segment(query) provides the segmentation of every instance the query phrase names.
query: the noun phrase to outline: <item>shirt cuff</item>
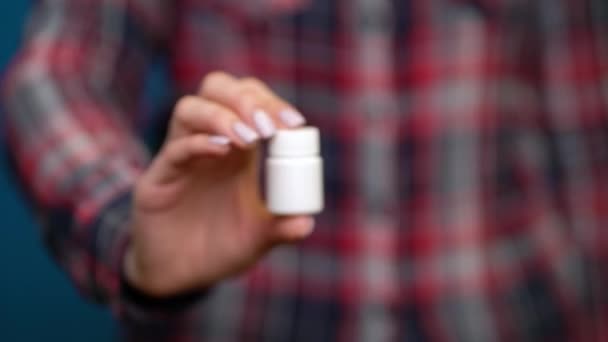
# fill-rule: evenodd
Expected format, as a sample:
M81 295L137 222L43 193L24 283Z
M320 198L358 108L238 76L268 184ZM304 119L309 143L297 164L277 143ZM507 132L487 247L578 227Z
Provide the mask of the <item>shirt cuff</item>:
M121 275L121 297L132 304L137 305L140 310L144 310L150 312L155 312L161 314L179 313L190 309L206 297L209 291L208 289L186 292L167 297L157 297L151 296L131 285L124 274L123 272Z
M112 309L125 328L126 332L137 331L136 335L140 336L147 331L155 331L156 337L164 335L170 336L172 332L182 329L184 325L195 320L197 309L207 296L209 290L201 290L178 294L174 296L159 298L151 296L139 290L128 282L123 272L125 255L131 241L130 228L130 217L132 205L132 191L127 191L109 203L102 212L95 228L98 236L96 247L103 249L98 251L98 255L105 256L105 261L113 269L118 281L111 302ZM109 230L113 230L113 248L109 248L108 244L100 243L100 236L107 235Z

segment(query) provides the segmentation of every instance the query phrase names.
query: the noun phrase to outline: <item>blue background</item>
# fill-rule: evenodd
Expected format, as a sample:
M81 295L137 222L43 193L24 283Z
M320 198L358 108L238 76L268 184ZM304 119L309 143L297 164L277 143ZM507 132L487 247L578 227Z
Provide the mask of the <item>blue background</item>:
M0 341L116 341L117 328L108 310L85 301L79 296L66 277L51 260L41 242L33 215L8 170L4 156L0 156L0 253ZM24 22L30 1L13 1L0 1L0 11L3 25L0 31L0 67L2 72L19 45Z

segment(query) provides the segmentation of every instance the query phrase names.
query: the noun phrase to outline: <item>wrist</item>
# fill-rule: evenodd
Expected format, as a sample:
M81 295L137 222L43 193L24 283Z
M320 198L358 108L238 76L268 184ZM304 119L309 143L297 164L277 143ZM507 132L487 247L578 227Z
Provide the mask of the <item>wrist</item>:
M129 303L135 304L136 306L149 312L174 312L183 310L190 307L205 297L208 293L208 289L198 289L193 291L177 293L171 293L156 287L149 287L145 286L147 281L138 271L136 260L132 248L129 248L125 256L123 271L121 274L121 287L122 297L126 299Z
M123 265L123 280L130 288L147 296L157 298L164 298L173 296L177 291L171 289L171 287L166 284L168 276L166 276L160 279L158 277L154 276L155 272L142 266L137 257L133 246L129 246L125 254Z

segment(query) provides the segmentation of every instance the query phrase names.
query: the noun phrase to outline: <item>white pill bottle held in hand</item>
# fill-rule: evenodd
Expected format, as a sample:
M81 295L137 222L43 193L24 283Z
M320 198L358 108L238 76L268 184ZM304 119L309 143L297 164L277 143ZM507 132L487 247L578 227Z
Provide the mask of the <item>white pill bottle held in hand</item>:
M284 215L317 214L323 210L324 203L323 196L323 174L322 160L320 156L320 137L319 130L314 127L304 127L297 129L279 130L271 140L268 146L268 157L266 161L266 198L269 211L274 214Z

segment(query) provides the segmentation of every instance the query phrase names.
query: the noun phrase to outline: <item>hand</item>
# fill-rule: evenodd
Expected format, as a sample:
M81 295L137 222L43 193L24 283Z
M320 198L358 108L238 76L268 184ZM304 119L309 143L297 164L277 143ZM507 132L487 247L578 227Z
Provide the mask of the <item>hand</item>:
M208 286L243 271L257 261L275 245L302 240L311 233L314 222L311 216L277 217L268 212L261 198L258 181L259 139L271 136L276 128L291 128L305 123L302 116L261 82L254 79L237 79L225 73L215 72L208 75L203 81L198 95L181 98L175 107L167 138L159 154L136 184L132 217L132 242L125 259L125 274L130 284L150 295L161 297Z

